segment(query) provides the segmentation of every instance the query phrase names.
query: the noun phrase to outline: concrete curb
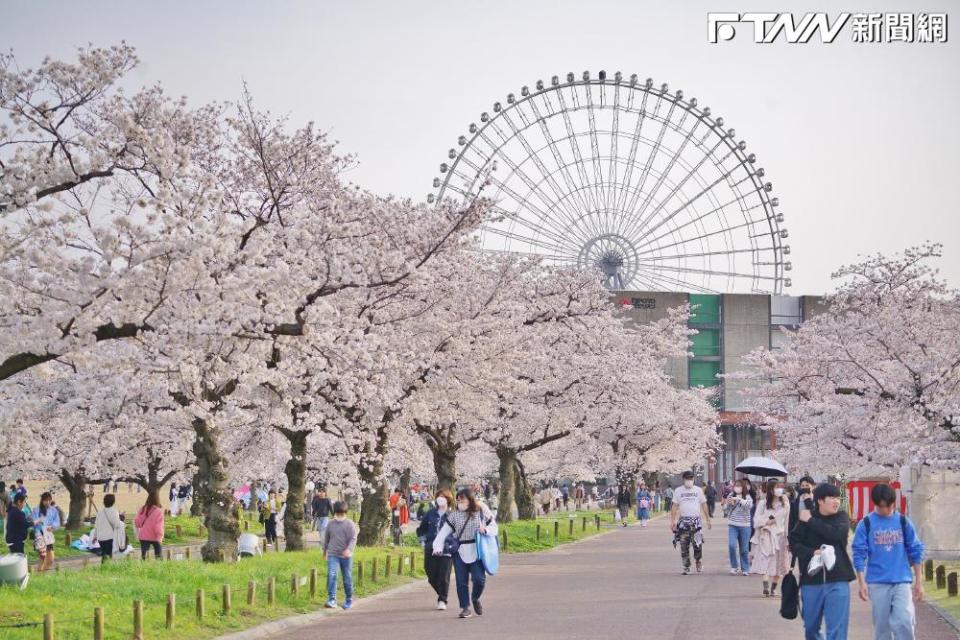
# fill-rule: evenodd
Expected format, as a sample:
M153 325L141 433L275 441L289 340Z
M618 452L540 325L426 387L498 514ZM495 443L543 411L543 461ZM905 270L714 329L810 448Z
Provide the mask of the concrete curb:
M958 620L949 612L938 604L928 600L924 602L931 607L941 618L957 632L959 639L960 637L960 620Z

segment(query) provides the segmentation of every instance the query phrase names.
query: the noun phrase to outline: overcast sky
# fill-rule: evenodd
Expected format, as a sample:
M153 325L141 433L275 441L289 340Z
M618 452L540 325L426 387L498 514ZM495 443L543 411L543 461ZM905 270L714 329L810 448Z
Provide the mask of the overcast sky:
M290 116L293 122L313 120L360 161L347 178L377 192L425 198L450 146L493 102L549 76L604 70L654 78L697 98L745 139L772 181L791 236L793 294L816 294L831 288L829 272L863 254L894 251L928 240L942 242L945 255L937 264L951 285L960 287L960 214L959 31L945 44L853 44L848 29L833 44L754 44L745 26L731 43L708 44L706 13L723 11L946 12L955 9L951 26L960 30L960 4L909 0L810 4L770 0L692 2L498 0L468 1L292 2L16 2L0 0L0 47L13 49L23 65L34 66L45 54L68 58L77 44L109 45L123 39L137 47L143 63L136 72L137 84L160 82L172 93L201 101L236 99L245 79L261 108Z

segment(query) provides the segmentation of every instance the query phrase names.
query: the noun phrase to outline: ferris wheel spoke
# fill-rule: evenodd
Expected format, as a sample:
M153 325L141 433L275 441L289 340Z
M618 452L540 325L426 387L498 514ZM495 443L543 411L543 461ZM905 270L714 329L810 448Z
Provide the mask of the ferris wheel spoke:
M614 101L612 111L612 126L610 148L610 154L608 166L608 174L610 182L612 186L605 201L605 208L609 212L615 211L615 201L619 195L616 188L618 175L618 169L617 165L618 155L620 104L620 86L618 84L614 86ZM611 229L615 223L615 219L608 220L608 225ZM612 215L607 212L608 217Z
M600 160L600 156L599 145L596 133L596 119L591 86L589 83L585 85L586 101L589 127L588 127L594 176L594 181L597 186L597 193L599 206L598 209L605 208L606 199L603 187L604 182ZM600 93L602 103L602 85L598 90Z
M642 193L650 173L654 165L654 160L660 153L665 135L669 128L668 124L672 116L673 111L675 107L675 103L671 102L666 115L660 122L661 125L654 143L651 147L645 163L641 172L639 183L636 190L631 196L628 204L623 210L628 212L635 211L637 204L637 200ZM663 98L662 94L658 94L657 99L652 111L651 119L657 120L656 116L663 102Z
M636 164L636 156L640 141L643 139L642 130L646 117L646 107L649 94L647 92L643 92L640 109L638 115L637 122L632 135L631 146L628 154L625 172L624 183L624 188L621 189L622 197L618 197L616 208L619 210L624 210L626 201L630 194L627 188L631 185L633 169Z
M752 221L752 220L740 224L729 226L713 231L696 236L686 237L674 243L658 246L654 249L646 251L638 251L638 256L647 255L656 251L661 251L665 249L683 245L723 234L728 234L739 229L747 229L764 221Z
M658 255L640 259L641 263L653 262L671 260L682 260L715 256L729 256L748 253L756 253L767 250L772 250L772 247L765 247L757 249L752 247L741 249L730 249L722 251L697 252L667 255Z
M733 278L762 279L776 279L776 276L766 276L755 273L748 274L731 271L722 271L665 265L658 265L652 266L644 263L640 266L658 271L667 271L681 273L692 273L704 275L732 277Z
M536 254L536 257L561 262L573 264L577 264L577 259L565 254ZM483 252L522 257L530 257L529 254L523 252L506 249L484 248Z
M590 183L572 122L570 118L570 110L567 106L564 98L562 90L557 90L557 98L561 108L561 112L575 162L576 163L581 185L587 185ZM587 198L588 209L599 208L599 204L591 188L586 192ZM576 108L577 107L575 90L571 89Z
M495 234L506 239L516 240L539 248L544 250L558 254L571 256L576 254L571 253L572 249L563 244L550 243L534 237L518 234L508 230L495 227L485 227L483 232Z
M641 268L637 272L643 274L643 277L662 284L664 289L669 290L672 288L679 288L682 290L686 288L690 288L702 293L711 294L717 293L716 290L696 284L688 280L682 280L659 273L652 273Z

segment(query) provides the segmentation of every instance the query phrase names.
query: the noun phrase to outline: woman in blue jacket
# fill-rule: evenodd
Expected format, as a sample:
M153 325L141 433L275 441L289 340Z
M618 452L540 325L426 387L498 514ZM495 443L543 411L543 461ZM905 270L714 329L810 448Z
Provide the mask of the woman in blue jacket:
M438 596L436 610L445 610L447 604L452 563L452 557L447 555L433 555L432 550L434 541L445 519L447 513L453 501L451 490L442 489L437 492L435 499L435 505L422 517L416 533L424 545L424 567L429 583Z
M45 551L38 549L40 560L36 571L44 571L52 568L54 560L54 531L62 526L58 510L52 503L52 496L50 492L44 492L40 497L40 505L32 510L32 520L38 534L45 539Z

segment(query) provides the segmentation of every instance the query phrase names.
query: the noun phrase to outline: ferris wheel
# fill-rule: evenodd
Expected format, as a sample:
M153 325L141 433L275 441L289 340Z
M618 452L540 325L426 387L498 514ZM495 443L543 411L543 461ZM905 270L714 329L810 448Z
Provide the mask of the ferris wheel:
M482 250L541 257L546 263L599 269L607 289L675 290L706 293L729 292L780 293L792 283L785 273L790 270L788 236L770 183L743 141L706 107L665 85L601 71L595 79L586 71L578 79L571 73L507 95L505 103L495 102L491 114L485 111L449 151L427 201L431 202L454 198L468 201L480 194L494 202L492 216L479 230Z

